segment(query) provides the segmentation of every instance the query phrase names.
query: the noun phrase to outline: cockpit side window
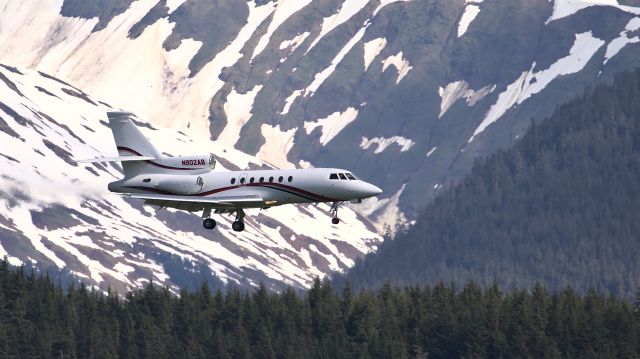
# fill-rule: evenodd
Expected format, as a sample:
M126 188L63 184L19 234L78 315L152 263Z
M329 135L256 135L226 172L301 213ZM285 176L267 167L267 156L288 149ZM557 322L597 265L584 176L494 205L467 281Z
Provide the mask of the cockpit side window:
M336 180L338 179L338 175L336 173L332 173L331 175L330 173L329 179L332 180Z
M341 180L347 180L347 178L343 173L339 173L339 176Z
M350 173L346 173L346 177L350 180L356 180L356 178Z

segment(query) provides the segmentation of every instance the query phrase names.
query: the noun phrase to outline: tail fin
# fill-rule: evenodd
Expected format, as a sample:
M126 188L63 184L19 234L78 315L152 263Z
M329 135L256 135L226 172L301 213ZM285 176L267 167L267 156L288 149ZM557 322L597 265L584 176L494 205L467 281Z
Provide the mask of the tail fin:
M129 112L107 112L110 128L111 128L118 152L121 157L130 156L138 156L143 159L150 158L160 159L162 156L151 143L140 131L131 119L135 115ZM125 178L132 177L142 173L150 172L154 172L152 167L147 161L123 161L122 165Z
M150 142L140 131L132 121L131 118L134 114L127 112L107 112L110 128L111 128L118 152L122 156L132 155L135 156L142 156L159 158L160 154Z
M132 121L133 114L128 112L108 112L109 125L112 131L119 155L118 157L90 159L82 162L121 162L125 180L143 174L200 174L210 172L215 166L216 162L213 154L190 156L171 157L162 155L140 131Z

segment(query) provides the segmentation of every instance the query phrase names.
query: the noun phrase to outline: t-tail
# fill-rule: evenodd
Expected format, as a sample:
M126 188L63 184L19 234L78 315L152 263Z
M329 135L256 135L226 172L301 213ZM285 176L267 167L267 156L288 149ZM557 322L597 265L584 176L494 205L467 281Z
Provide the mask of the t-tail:
M135 115L129 112L106 112L119 156L98 158L78 161L79 162L121 162L124 174L124 179L130 179L144 175L158 175L162 174L169 175L199 174L209 172L215 167L216 161L213 154L190 156L171 157L162 155L142 133L132 120Z

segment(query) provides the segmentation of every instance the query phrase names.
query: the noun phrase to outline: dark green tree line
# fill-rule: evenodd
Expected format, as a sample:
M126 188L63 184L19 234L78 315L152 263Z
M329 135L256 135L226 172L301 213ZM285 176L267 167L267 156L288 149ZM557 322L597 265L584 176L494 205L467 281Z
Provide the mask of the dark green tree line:
M315 281L310 290L301 295L291 288L278 293L269 292L262 286L252 291L233 289L210 291L206 283L198 290L172 293L166 288L151 284L120 297L111 292L103 293L73 284L64 290L48 278L12 268L3 260L0 267L0 357L112 358L365 358L560 357L637 357L640 353L640 318L634 304L624 299L602 296L593 291L580 295L570 288L552 293L539 284L529 291L520 290L504 293L494 284L484 289L472 282L459 289L440 283L433 286L411 286L400 289L387 284L376 290L353 291L348 283L339 293L330 282Z

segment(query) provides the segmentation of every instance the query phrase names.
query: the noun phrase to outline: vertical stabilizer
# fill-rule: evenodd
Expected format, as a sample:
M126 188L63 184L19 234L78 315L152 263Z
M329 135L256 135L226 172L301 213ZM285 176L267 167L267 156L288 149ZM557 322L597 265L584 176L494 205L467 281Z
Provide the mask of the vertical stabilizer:
M156 158L162 157L151 143L140 131L131 119L134 115L129 112L107 112L110 127L120 156L146 156ZM130 162L122 162L123 171L126 179L147 172L154 172L154 168L149 162L139 161L134 161Z
M107 112L109 123L117 148L119 154L124 156L129 155L141 156L160 157L160 154L150 142L140 131L132 121L131 119L134 115L129 112Z

